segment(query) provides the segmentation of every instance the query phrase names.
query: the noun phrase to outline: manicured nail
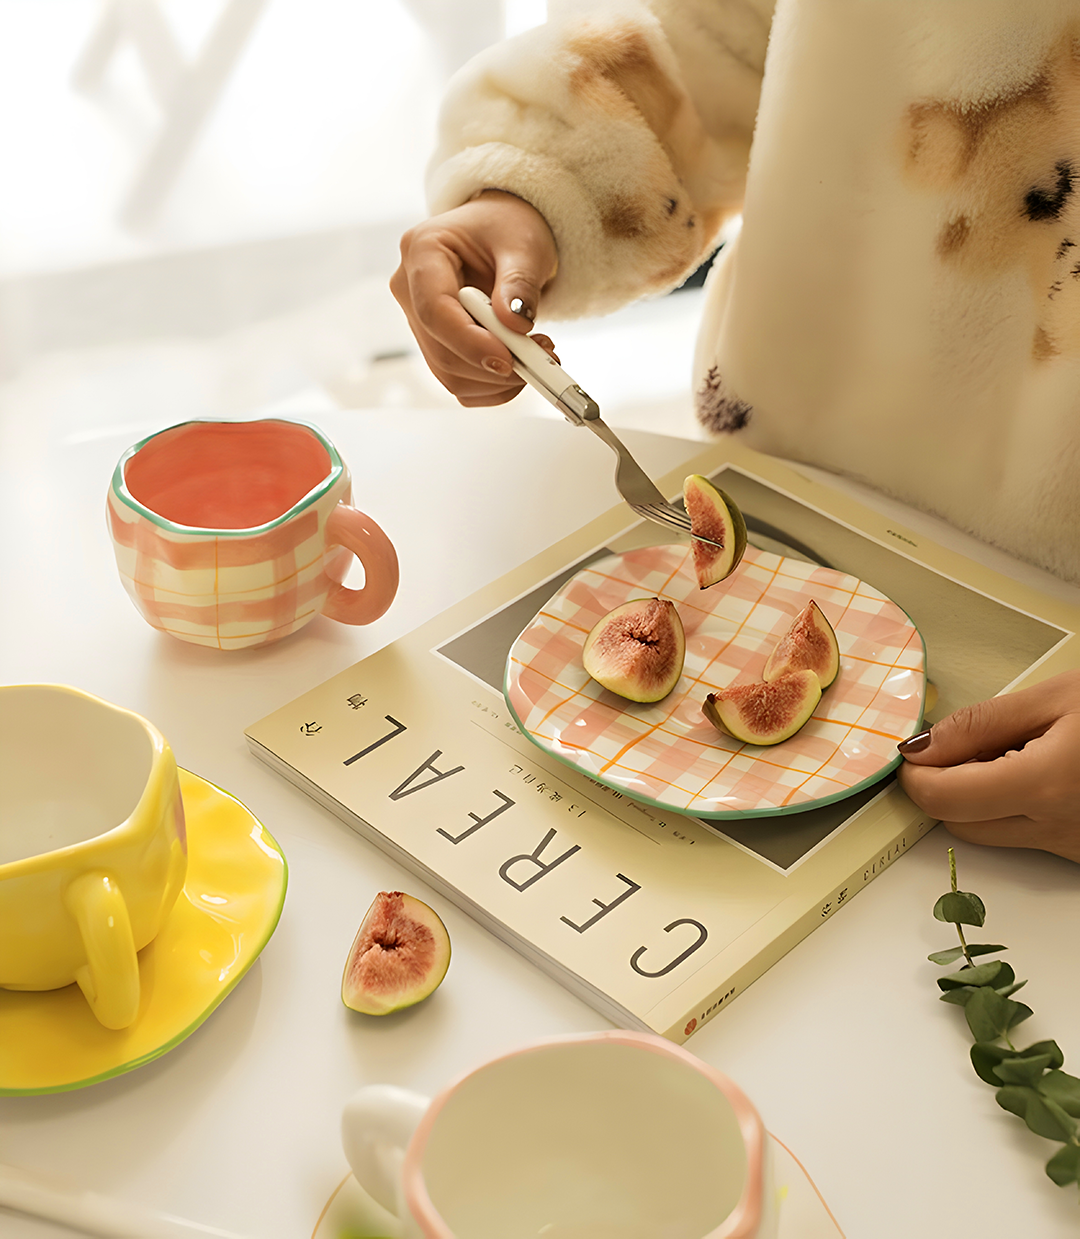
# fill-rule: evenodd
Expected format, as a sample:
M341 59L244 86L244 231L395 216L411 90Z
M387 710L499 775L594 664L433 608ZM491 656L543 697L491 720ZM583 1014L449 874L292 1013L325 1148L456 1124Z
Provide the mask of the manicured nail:
M509 307L512 313L516 314L526 319L530 322L534 320L534 310L529 306L520 298L515 297L509 303Z
M482 365L485 369L503 378L508 377L512 372L511 366L507 362L500 358L494 357L488 357L483 360Z
M932 738L931 730L927 729L899 743L897 747L901 754L906 755L922 752L930 745Z

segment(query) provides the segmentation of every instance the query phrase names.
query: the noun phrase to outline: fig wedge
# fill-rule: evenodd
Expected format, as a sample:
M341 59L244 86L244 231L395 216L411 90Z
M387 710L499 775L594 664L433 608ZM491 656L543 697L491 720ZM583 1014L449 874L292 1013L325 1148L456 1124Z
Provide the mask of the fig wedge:
M703 714L719 731L745 743L764 746L778 744L794 735L810 718L821 697L821 685L815 673L809 670L801 670L771 682L736 685L707 695L702 707Z
M629 700L640 703L651 703L661 700L674 688L682 672L685 654L685 637L681 621L673 602L655 597L634 599L612 610L594 625L584 643L582 658L585 671L605 688Z
M800 670L811 670L816 673L823 690L832 684L839 671L839 650L834 630L817 604L812 599L799 614L770 655L763 672L763 679L768 682Z
M734 500L705 477L697 474L685 478L683 490L684 505L691 522L692 533L708 538L719 546L694 539L692 543L695 570L700 589L704 589L720 582L732 573L741 561L746 547L746 525L742 514Z
M366 1014L383 1015L414 1005L430 995L440 984L448 969L451 953L450 939L442 920L426 903L400 891L378 893L365 915L350 950L342 980L342 1000L347 1008Z

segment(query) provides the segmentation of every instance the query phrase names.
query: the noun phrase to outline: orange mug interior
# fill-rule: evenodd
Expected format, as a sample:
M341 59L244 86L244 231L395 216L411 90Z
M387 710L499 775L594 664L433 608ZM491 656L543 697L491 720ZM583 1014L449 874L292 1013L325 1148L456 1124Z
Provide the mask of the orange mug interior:
M174 427L155 436L126 462L123 476L129 493L143 506L174 524L203 529L246 529L276 521L319 486L333 470L330 454L316 435L303 426L284 421L270 420L237 423L193 422Z

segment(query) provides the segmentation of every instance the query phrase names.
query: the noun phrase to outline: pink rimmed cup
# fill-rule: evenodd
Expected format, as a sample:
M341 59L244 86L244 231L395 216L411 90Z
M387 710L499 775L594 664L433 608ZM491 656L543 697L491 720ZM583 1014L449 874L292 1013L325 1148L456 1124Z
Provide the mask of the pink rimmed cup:
M553 1038L500 1057L459 1078L433 1100L390 1086L363 1087L346 1105L342 1123L344 1149L357 1181L373 1198L401 1220L404 1239L652 1239L776 1239L778 1209L763 1122L747 1098L727 1077L663 1038L630 1032L606 1032Z
M347 624L368 624L384 614L396 594L399 576L397 556L387 536L374 520L352 507L350 474L333 445L317 428L304 422L267 419L241 422L191 421L158 432L125 451L114 472L108 500L108 520L121 579L140 612L152 626L191 643L229 649L268 644L298 630L318 613ZM362 562L366 581L361 590L342 585L353 554Z

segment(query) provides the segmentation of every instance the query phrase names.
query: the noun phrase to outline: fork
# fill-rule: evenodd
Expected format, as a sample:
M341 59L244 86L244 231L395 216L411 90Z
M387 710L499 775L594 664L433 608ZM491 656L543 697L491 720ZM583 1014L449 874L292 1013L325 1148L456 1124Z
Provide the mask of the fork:
M585 426L610 447L616 455L615 485L621 497L635 513L646 519L684 535L693 535L688 514L670 503L642 469L625 446L601 417L598 405L550 355L532 339L503 325L495 314L489 298L478 288L467 286L459 290L459 301L470 315L506 345L514 359L514 371L562 412L567 421L578 427ZM721 545L698 535L694 539L716 546Z

